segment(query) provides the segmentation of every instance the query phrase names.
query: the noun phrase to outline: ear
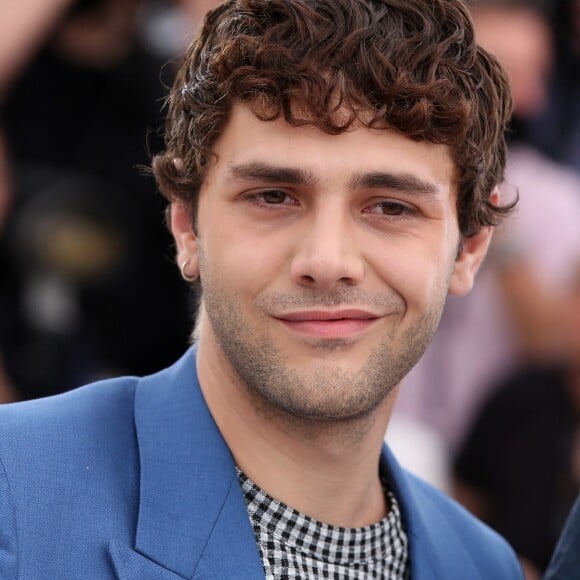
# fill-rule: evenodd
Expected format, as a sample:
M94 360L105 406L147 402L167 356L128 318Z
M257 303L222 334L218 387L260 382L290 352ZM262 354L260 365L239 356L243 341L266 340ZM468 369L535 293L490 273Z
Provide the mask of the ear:
M197 237L194 231L192 220L190 215L183 203L176 201L172 201L170 211L170 225L177 250L176 260L178 265L184 274L182 265L187 263L185 274L189 277L196 278L199 276L199 263L197 245Z
M464 238L461 251L455 263L448 292L453 295L461 296L467 294L472 289L475 276L487 252L491 240L493 227L489 226L485 226L474 236Z
M449 288L449 293L453 295L460 296L469 293L473 286L475 276L487 252L491 241L493 229L490 225L482 228L479 232L473 236L462 239L462 247L461 252L456 260ZM495 205L499 205L500 199L500 193L498 188L495 188L490 197L490 201Z

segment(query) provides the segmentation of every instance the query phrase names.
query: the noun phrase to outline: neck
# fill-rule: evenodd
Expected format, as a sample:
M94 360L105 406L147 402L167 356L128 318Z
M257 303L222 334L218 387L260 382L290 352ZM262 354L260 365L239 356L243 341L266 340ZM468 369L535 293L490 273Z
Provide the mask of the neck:
M299 511L328 524L345 527L360 527L380 521L388 511L379 475L379 459L385 431L395 399L394 391L370 416L344 421L317 422L288 416L251 394L243 385L223 356L216 349L208 348L201 341L198 354L198 372L201 388L209 408L240 469L269 495Z

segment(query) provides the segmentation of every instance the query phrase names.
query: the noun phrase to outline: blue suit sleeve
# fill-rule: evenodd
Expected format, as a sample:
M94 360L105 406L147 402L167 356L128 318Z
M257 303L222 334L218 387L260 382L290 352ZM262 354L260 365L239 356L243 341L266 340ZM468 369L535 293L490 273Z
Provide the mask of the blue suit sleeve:
M17 580L18 576L18 554L17 535L16 516L14 503L7 475L0 457L0 578L3 580Z

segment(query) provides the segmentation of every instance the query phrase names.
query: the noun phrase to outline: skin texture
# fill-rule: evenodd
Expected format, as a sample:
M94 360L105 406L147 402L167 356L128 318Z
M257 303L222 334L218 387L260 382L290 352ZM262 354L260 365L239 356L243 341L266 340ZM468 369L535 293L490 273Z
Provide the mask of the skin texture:
M455 169L446 146L416 142L392 131L360 127L335 137L310 127L293 128L284 121L261 122L244 106L236 106L225 130L213 148L217 158L210 167L200 193L196 228L182 204L172 204L172 228L178 250L177 263L189 260L187 274L199 273L203 294L199 340L198 372L205 398L240 467L270 494L320 520L339 525L364 525L380 519L386 510L377 471L378 456L398 383L422 353L435 330L448 292L467 293L489 242L489 228L463 242L463 251L457 256L460 239L456 212Z

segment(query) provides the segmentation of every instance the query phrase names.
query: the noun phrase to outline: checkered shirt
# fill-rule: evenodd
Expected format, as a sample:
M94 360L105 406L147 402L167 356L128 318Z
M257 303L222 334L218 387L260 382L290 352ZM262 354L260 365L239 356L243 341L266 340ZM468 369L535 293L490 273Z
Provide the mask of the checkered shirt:
M374 579L402 580L409 578L408 539L403 529L399 507L393 493L387 491L390 508L388 516L378 523L363 528L343 528L325 524L295 510L269 496L238 469L238 475L243 492L249 516L261 554L266 580L315 579L351 580Z

